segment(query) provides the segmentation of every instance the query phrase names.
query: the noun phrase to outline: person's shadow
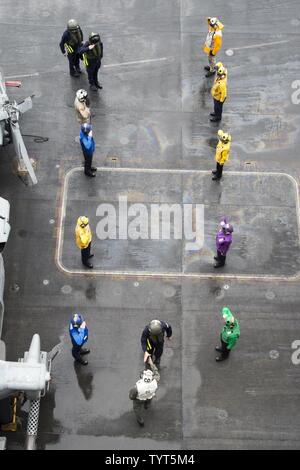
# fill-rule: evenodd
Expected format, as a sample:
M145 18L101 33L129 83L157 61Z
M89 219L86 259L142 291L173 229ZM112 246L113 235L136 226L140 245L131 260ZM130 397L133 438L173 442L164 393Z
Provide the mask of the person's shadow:
M87 401L91 399L93 394L93 388L94 388L92 384L93 380L93 376L92 372L87 369L86 366L83 366L74 361L74 368L77 378L79 387L80 387L84 396Z

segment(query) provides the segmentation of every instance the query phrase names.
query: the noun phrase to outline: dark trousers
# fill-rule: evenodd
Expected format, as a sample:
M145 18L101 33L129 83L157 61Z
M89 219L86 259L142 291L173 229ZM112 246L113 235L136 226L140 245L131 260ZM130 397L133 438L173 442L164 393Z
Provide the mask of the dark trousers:
M143 401L138 399L134 399L136 400L133 400L133 408L136 418L138 421L143 419L144 410L148 409L151 403L151 400L153 399Z
M98 84L98 72L101 66L101 62L100 60L98 61L91 61L87 67L88 78L90 85L94 85Z
M223 106L223 102L218 101L214 99L214 110L215 116L217 119L221 119L222 117Z
M68 54L69 66L71 76L73 73L74 75L74 72L80 69L80 59L78 54Z
M73 358L76 360L81 360L81 352L82 346L74 345L73 343L72 354Z
M228 349L227 348L227 343L226 343L223 341L221 336L220 335L221 345L221 356L224 358L228 358L229 354L230 354L230 350Z
M84 265L86 265L89 259L91 248L91 243L90 243L87 248L83 249L81 249L81 253L82 263Z
M217 252L217 261L219 265L224 266L226 261L226 255L222 255L220 251L218 249Z
M84 170L85 174L87 174L91 173L92 169L91 171L92 165L93 155L90 155L90 156L84 153L83 152L84 158Z
M223 167L225 165L222 165L217 162L216 167L216 172L215 176L219 179L222 177Z
M147 349L147 352L152 355L152 359L154 355L155 357L154 362L158 365L160 364L160 360L163 353L164 343L159 343L155 344L151 343L152 349L150 350Z

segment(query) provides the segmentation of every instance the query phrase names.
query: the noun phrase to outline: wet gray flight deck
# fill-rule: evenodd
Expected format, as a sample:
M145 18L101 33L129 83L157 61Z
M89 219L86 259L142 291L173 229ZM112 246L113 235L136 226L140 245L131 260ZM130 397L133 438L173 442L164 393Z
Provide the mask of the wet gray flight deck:
M11 171L12 149L0 149L0 196L10 200L12 233L4 256L6 272L4 336L10 361L22 356L35 332L40 333L43 349L49 351L59 343L61 351L53 364L51 390L42 403L38 447L44 449L223 449L300 448L300 366L292 362L294 340L300 340L299 261L299 182L300 106L292 98L299 75L300 20L297 1L289 1L125 0L86 0L82 21L83 2L59 0L15 0L0 2L0 64L8 78L23 76L21 89L8 91L18 99L35 93L34 108L22 118L22 132L31 157L37 161L38 186L26 189ZM204 204L204 245L198 253L186 250L185 241L117 240L100 241L95 234L93 245L95 272L84 272L73 238L77 216L89 215L93 231L98 226L97 207L104 202L117 206L119 195L128 196L128 203ZM99 167L97 178L90 180L84 176L73 105L76 89L88 86L85 72L79 79L69 77L67 63L57 47L69 16L79 19L85 36L91 31L100 32L104 45L104 58L100 74L103 91L91 95L96 150L94 163ZM128 394L142 367L140 336L145 324L155 317L170 322L175 336L166 344L161 369L161 384L143 430L136 424ZM205 16L218 16L225 25L223 48L218 57L228 68L228 93L221 126L210 122L212 80L204 78L206 59L201 49L206 35ZM87 368L73 366L67 326L72 313L82 312L90 329L91 354ZM240 320L241 337L228 362L216 364L214 351L222 324L220 309L228 305ZM214 238L219 218L226 213L235 227L233 244L224 271L213 270ZM209 172L213 167L218 128L232 132L232 151L221 182L213 182ZM24 442L24 431L8 435L8 448L21 449ZM48 137L50 141L42 142L32 136ZM26 405L21 413L26 424Z

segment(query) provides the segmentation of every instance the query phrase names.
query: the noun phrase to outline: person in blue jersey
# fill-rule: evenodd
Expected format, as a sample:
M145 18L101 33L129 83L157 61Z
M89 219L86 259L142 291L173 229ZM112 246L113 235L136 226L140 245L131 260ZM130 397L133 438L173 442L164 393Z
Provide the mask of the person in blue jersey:
M80 363L82 365L87 365L89 361L83 359L82 355L83 356L90 353L90 350L86 348L83 348L83 346L88 340L88 329L86 323L83 318L81 314L74 314L70 322L69 329L70 336L72 344L72 355L76 362Z
M93 155L95 150L95 143L92 130L92 124L85 123L81 125L80 137L80 142L82 149L85 163L84 167L84 171L85 175L91 177L95 177L96 170L98 169L92 166Z

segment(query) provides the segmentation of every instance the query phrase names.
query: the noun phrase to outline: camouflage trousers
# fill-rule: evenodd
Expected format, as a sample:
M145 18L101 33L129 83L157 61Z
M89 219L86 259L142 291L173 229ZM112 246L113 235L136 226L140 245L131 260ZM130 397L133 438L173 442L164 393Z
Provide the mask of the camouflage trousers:
M144 411L148 409L151 403L152 400L153 399L141 401L143 400L134 399L136 400L133 400L133 410L138 421L142 419L143 419Z
M215 71L216 59L216 57L212 55L208 55L208 60L210 68L211 73L212 72Z

